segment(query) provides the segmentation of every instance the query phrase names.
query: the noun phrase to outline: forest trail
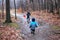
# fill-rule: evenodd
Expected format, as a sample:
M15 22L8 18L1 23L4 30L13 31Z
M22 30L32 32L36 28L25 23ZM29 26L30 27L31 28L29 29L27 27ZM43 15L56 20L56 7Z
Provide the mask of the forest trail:
M44 22L45 21L41 20L42 21L42 25L38 25L40 26L36 28L35 36L34 34L33 36L30 32L29 24L27 22L26 18L25 18L22 16L27 14L17 14L17 19L18 17L20 21L17 21L17 22L19 26L19 28L21 32L22 36L24 39L25 40L49 40L48 37L50 34L51 28L50 30L50 25L48 23L44 23ZM13 14L10 14L14 16L14 12Z

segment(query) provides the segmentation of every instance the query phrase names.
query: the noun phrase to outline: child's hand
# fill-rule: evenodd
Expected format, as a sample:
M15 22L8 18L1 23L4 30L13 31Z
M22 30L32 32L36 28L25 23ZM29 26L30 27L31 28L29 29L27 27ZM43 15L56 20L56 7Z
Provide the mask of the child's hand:
M31 28L30 26L29 28Z

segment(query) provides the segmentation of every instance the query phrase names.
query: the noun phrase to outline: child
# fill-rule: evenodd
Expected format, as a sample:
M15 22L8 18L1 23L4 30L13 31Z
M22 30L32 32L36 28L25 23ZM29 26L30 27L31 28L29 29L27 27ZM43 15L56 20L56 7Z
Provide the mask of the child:
M30 27L32 35L33 34L35 34L35 29L38 25L36 21L35 22L35 18L32 18L32 22L30 22Z
M26 15L23 15L24 18L26 18Z
M27 19L30 18L30 14L31 16L30 12L27 12Z
M30 12L27 12L27 20L28 24L30 20L30 14L31 16Z

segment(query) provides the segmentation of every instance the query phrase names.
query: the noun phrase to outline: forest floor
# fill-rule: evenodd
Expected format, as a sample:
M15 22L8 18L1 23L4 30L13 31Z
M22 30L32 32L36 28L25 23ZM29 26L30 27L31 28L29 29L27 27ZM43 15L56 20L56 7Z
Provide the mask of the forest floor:
M58 27L59 25L57 25L57 27L55 27L55 24L53 22L51 22L52 20L50 20L50 19L54 19L53 17L54 17L54 16L51 15L50 13L50 16L49 16L49 14L46 13L42 14L40 13L40 15L38 14L38 12L37 13L34 13L33 11L31 15L32 17L35 17L38 23L40 24L38 28L36 28L36 32L35 35L33 35L30 32L29 24L27 22L26 18L23 17L23 15L27 15L23 13L23 14L17 14L17 16L19 19L17 22L18 25L19 25L19 28L21 31L22 36L24 38L24 40L60 40L60 33L59 33L60 31L59 31L58 32L55 29L60 30L58 28L60 28ZM51 18L47 20L48 16ZM56 19L56 16L55 16L55 19ZM58 22L58 20L56 20ZM11 14L14 15L14 14ZM45 18L45 17L47 17ZM52 28L52 27L54 27ZM52 16L52 17L51 16ZM50 20L50 21L49 20ZM54 20L53 20L54 21ZM51 22L51 23L50 23ZM52 23L52 24L51 23ZM54 25L54 26L53 25ZM58 28L57 28L58 27ZM54 30L53 29L54 29Z
M11 15L13 23L8 24L11 26L12 25L14 27L15 26L15 28L17 28L18 30L20 30L21 37L20 38L22 37L23 40L60 40L60 19L58 19L58 15L56 14L56 15L54 15L52 13L48 13L43 11L43 12L41 11L39 12L39 11L31 12L31 19L33 17L36 18L36 20L38 22L39 26L36 29L35 35L33 35L30 32L29 24L27 23L26 17L23 16L23 15L26 15L26 12L25 13L17 13L17 20L15 20L14 16L15 15L14 12L11 13L12 16ZM4 22L4 20L2 20ZM17 40L19 40L18 38ZM0 36L0 37L2 37ZM13 28L14 29L14 28ZM0 30L1 31L1 30ZM11 31L11 30L10 30ZM13 31L13 30L12 30ZM14 32L15 33L15 32ZM18 34L18 33L17 33ZM14 38L14 37L13 37Z

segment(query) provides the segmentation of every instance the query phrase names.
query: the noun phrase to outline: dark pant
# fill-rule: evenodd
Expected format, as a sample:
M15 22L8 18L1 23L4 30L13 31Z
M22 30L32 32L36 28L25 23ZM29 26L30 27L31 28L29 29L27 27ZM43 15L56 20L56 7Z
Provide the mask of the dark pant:
M31 29L31 34L35 34L35 29Z
M30 18L27 18L27 22L29 23L30 22Z

